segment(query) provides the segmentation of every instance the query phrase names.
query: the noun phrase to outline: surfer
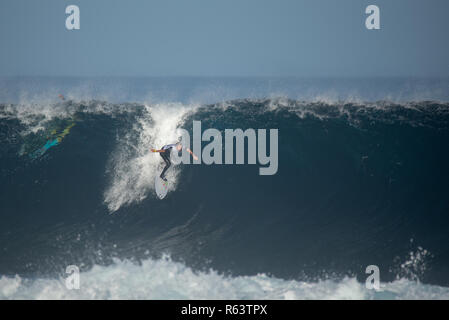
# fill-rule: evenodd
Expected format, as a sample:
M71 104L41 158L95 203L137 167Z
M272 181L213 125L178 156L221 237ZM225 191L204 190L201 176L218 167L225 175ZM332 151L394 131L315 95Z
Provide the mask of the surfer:
M173 148L175 148L177 152L181 151L183 148L182 144L180 142L176 142L178 143L165 145L159 150L153 149L150 151L155 152L159 152L164 161L166 165L163 170L160 176L160 178L166 181L165 174L171 165L171 163L170 156ZM185 150L190 153L195 160L198 160L198 157L188 148Z
M35 159L42 156L43 155L51 148L60 144L64 137L70 133L71 128L75 126L76 124L75 122L71 122L61 133L57 134L57 130L55 129L51 132L51 136L47 136L47 141L44 146L43 146L32 153L30 155L31 159Z

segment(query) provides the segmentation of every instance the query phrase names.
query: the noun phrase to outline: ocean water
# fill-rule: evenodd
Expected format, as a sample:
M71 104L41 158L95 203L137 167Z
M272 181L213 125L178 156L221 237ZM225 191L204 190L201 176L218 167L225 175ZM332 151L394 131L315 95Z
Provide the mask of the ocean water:
M449 148L449 79L337 79L245 78L1 78L0 86L0 298L5 299L319 299L449 299ZM259 176L259 165L180 165L171 167L168 178L173 182L168 196L161 202L154 193L154 179L162 169L162 160L149 150L177 140L180 127L192 132L192 121L201 121L203 129L279 129L279 168L274 176ZM81 269L79 290L68 290L64 285L67 265L76 265ZM365 288L366 268L369 264L379 266L381 285L378 291Z

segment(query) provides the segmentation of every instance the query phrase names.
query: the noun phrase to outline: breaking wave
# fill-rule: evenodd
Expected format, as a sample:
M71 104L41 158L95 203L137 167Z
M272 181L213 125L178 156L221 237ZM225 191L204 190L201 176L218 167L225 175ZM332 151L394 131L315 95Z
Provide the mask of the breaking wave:
M1 224L0 298L82 298L309 299L418 299L448 298L449 237L448 233L449 151L449 105L443 102L427 101L410 102L306 101L283 98L259 99L226 100L215 104L179 103L116 103L96 100L0 105L0 208ZM149 150L177 140L180 127L191 132L193 120L201 120L203 129L250 128L279 128L279 171L274 176L259 176L257 165L227 166L223 165L175 166L170 171L171 190L164 201L157 200L153 188L154 177L162 170L161 159ZM65 267L72 264L81 266L81 290L67 291L63 280ZM380 267L382 287L378 292L364 288L365 267L373 264Z

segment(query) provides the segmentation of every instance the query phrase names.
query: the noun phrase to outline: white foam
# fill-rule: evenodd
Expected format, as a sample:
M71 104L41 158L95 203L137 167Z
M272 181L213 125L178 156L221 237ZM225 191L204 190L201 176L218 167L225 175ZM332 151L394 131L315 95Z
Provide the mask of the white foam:
M80 273L80 290L68 290L65 285L65 278L49 279L23 279L17 276L13 277L0 277L0 299L449 299L449 288L423 284L403 279L388 283L382 283L380 291L366 289L364 284L359 282L354 278L345 278L341 280L327 280L312 282L285 280L261 274L250 276L226 277L212 270L205 272L195 272L190 268L179 262L174 262L166 256L158 260L148 259L138 265L128 261L121 261L117 260L111 266L94 266L91 270Z
M151 148L160 149L163 145L176 142L179 135L179 126L182 125L184 117L190 112L194 112L196 105L185 105L178 103L164 103L166 104L145 105L144 114L138 118L137 122L129 133L125 137L120 138L115 151L112 155L108 171L112 178L109 186L106 190L104 196L104 201L111 212L117 211L121 206L139 202L146 198L151 190L154 190L154 178L159 175L163 167L163 162L158 153L151 152ZM168 171L167 177L172 181L170 187L172 190L176 187L177 177L180 169L172 168Z

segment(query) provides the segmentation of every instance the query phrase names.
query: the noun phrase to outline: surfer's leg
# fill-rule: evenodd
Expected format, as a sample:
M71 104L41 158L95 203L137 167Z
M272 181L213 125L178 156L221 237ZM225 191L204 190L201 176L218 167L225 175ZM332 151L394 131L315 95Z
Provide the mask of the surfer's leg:
M171 161L170 161L169 157L168 157L164 154L161 153L161 156L164 160L166 164L166 165L163 170L160 176L160 178L166 181L165 174L167 170L168 170L171 165Z
M170 165L171 164L167 164L164 168L160 176L160 178L164 180L165 181L167 181L165 177L165 172L169 169Z

